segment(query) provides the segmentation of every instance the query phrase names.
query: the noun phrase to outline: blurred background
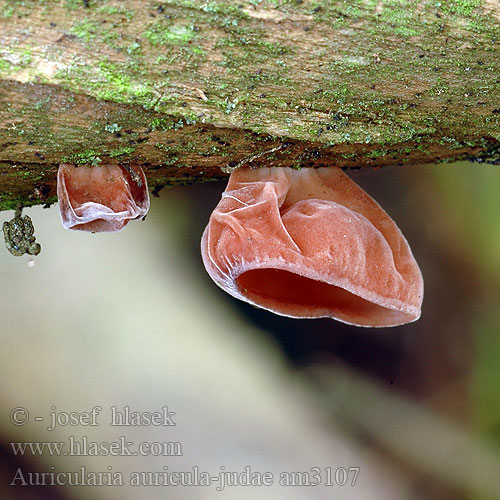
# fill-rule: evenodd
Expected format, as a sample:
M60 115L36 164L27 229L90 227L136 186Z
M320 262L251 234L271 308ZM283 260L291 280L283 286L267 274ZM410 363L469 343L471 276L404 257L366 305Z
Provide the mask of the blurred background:
M200 259L200 236L227 182L162 189L144 222L131 222L122 233L95 235L62 229L57 206L24 210L33 220L42 252L37 258L11 256L5 248L0 249L1 300L0 427L1 499L210 499L215 498L310 499L500 499L500 167L459 163L447 165L365 169L347 172L391 215L407 238L424 275L425 293L422 317L418 322L397 328L361 329L330 320L292 320L258 310L225 294L207 277ZM129 442L179 442L183 456L56 456L13 453L11 442L65 442L71 436L97 442L112 442L124 435ZM218 492L215 486L129 486L130 472L190 471L196 466L215 475L221 471L242 472L247 465L254 471L274 473L273 486L232 486ZM121 472L124 486L76 486L10 485L18 472L76 471L82 466L88 471ZM174 413L175 426L140 426L116 428L109 425L111 405L136 411L158 411L166 405ZM98 427L62 426L47 431L50 411L83 412L102 406ZM321 486L280 486L280 472L309 472L317 466L322 474ZM339 484L339 475L330 487L324 483L326 468L334 472L351 467L360 468L354 486ZM23 426L12 425L8 416L15 406L27 409L31 419ZM14 212L2 212L2 220L11 220Z

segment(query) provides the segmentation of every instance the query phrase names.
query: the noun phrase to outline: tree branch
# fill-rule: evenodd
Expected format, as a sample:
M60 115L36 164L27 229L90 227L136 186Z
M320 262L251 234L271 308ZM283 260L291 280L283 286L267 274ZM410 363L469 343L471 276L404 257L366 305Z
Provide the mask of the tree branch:
M465 159L498 162L500 155L500 6L491 0L398 1L388 0L319 1L261 0L234 2L229 0L113 1L88 1L88 9L79 0L7 2L0 5L0 209L55 200L55 172L59 163L133 162L143 164L152 188L157 192L164 185L217 178L240 164L304 167L336 164L344 167L398 165Z

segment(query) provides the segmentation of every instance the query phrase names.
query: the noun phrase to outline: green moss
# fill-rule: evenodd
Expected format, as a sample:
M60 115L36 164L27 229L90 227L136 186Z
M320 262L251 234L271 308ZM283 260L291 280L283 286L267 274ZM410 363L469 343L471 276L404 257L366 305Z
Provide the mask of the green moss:
M133 42L132 44L128 46L126 50L129 55L136 55L140 54L141 50L141 44L137 42Z
M89 164L94 166L98 166L102 161L99 155L96 151L92 150L88 150L78 153L62 158L61 163L68 163L80 165L81 164Z
M153 45L159 45L170 44L187 43L195 39L196 33L193 26L174 25L168 26L164 26L160 24L157 24L146 30L142 35Z
M0 74L12 74L26 67L31 63L32 59L32 51L29 47L17 50L13 50L9 48L2 50L4 57L0 57Z
M27 48L23 50L22 50L21 54L22 58L21 62L21 66L24 67L28 66L31 63L32 59L32 50L31 48Z
M210 101L213 103L227 114L229 114L235 109L238 104L239 100L238 99L232 100L230 100L227 96L226 99L222 100L217 100L217 99Z
M44 97L46 98L41 99L35 103L35 108L38 112L39 111L43 109L46 109L50 103L51 99L51 96Z
M38 2L35 2L23 0L3 0L2 4L4 4L0 8L0 18L6 18L6 19L14 17L21 18L27 17L31 12L33 8L37 6Z
M126 146L111 151L107 154L111 157L114 158L121 156L132 154L136 149L136 147Z
M2 8L1 13L2 17L7 18L9 18L13 16L14 12L14 7L11 5L7 5Z
M165 166L170 166L174 165L178 162L179 158L178 154L172 151L172 148L167 145L159 143L155 144L155 145L158 149L167 153L166 157L163 159L163 163L161 163Z
M166 5L180 7L190 9L199 13L205 13L213 20L219 21L223 17L227 19L236 19L236 20L249 18L248 16L241 8L241 6L232 2L222 2L212 1L200 2L197 0L169 0L163 4Z
M65 157L60 161L79 165L82 164L87 164L97 166L103 161L101 157L119 158L117 157L129 155L135 152L136 148L135 146L122 146L113 150L106 147L101 147L100 152L91 149Z
M432 2L434 6L438 8L444 12L451 14L455 14L461 16L470 16L481 4L481 0L441 0L437 1Z
M78 9L82 9L82 0L65 0L65 7L72 10ZM90 6L90 1L89 4ZM94 3L93 1L92 4Z
M23 196L12 196L11 193L5 193L0 196L0 211L9 210L16 210L20 206L27 207L39 204L39 201L27 199L27 197ZM57 196L52 196L44 200L44 204L48 204L49 205L57 202Z
M99 28L98 22L92 20L84 19L86 20L77 21L74 23L70 31L73 34L79 38L84 40L88 42L96 38L96 34Z
M97 9L97 12L112 16L115 15L123 16L130 20L136 15L136 11L114 6L104 5Z
M278 42L273 42L262 39L262 33L244 28L237 28L230 30L231 36L219 38L216 45L216 48L232 47L240 47L251 46L253 51L258 50L253 56L258 57L263 53L270 55L278 55L280 56L294 52L291 47L282 44Z
M0 73L6 72L11 70L11 63L6 60L2 58L0 58Z
M121 66L112 63L105 59L100 61L98 66L102 77L105 83L92 82L91 85L97 89L96 95L99 99L110 100L117 102L129 102L137 98L150 98L153 92L151 87L144 81L139 84L134 81L127 70Z
M384 156L388 154L389 153L385 150L375 150L366 154L367 157L372 158L376 158Z
M111 123L113 124L106 124L104 127L105 131L111 133L116 133L118 132L123 128L116 123ZM98 125L100 125L99 123Z
M176 130L182 128L187 125L191 125L196 124L196 119L193 117L178 117L172 116L170 117L156 117L151 120L150 126L153 131L160 130L158 131Z

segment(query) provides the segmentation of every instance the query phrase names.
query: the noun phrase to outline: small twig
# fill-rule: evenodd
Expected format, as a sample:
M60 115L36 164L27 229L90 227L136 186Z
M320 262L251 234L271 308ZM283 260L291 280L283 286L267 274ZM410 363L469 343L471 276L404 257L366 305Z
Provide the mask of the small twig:
M235 166L231 166L227 165L226 167L221 167L221 170L225 173L230 173L236 170L245 164L250 163L259 158L263 156L274 152L279 150L283 148L288 145L282 144L269 150L260 153L248 158L246 158L237 163Z
M183 84L180 86L195 93L198 97L200 99L203 101L207 101L209 99L208 98L202 89L195 87L194 87L187 85Z

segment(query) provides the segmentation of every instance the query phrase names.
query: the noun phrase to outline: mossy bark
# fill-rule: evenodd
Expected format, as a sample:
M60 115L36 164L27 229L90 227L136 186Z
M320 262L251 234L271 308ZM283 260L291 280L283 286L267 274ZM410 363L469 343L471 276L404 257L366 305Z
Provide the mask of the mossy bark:
M350 0L241 0L94 1L66 0L0 0L0 209L54 200L55 174L59 163L137 162L144 166L152 188L157 191L164 185L216 178L240 164L304 167L336 164L347 167L421 163L468 158L497 163L500 149L500 6L491 0Z

